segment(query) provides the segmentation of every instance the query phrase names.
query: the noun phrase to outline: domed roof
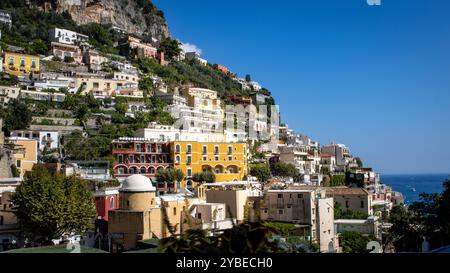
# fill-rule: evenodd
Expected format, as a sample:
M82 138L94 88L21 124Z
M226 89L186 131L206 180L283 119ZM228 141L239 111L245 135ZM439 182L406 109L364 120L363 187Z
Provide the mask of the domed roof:
M135 174L126 178L122 184L120 191L131 192L141 192L156 191L156 189L152 184L149 178L139 174Z

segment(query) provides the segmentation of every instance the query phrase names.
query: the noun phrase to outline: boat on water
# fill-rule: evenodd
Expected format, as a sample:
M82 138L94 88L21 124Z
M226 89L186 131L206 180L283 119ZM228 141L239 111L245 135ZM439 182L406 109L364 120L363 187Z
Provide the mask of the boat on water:
M414 188L410 189L414 192L416 192L416 189Z

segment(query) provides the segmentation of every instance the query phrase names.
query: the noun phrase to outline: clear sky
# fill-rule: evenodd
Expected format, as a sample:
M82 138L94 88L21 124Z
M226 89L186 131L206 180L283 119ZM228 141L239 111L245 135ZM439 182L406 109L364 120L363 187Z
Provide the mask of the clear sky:
M271 91L280 107L282 118L293 129L325 144L332 141L347 144L354 155L360 156L365 164L384 174L399 173L450 173L450 0L381 0L381 6L368 6L365 0L277 0L230 0L226 1L198 0L155 0L155 4L164 11L172 34L176 38L199 47L202 51L202 57L213 63L221 63L240 76L249 75Z

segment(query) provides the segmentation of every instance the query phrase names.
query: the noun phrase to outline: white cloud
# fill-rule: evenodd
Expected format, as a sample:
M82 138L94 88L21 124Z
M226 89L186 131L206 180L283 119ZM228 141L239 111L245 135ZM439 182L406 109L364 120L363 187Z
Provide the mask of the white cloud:
M202 53L202 49L201 49L195 45L194 44L186 43L182 43L182 47L185 53L186 52L196 52L201 55Z

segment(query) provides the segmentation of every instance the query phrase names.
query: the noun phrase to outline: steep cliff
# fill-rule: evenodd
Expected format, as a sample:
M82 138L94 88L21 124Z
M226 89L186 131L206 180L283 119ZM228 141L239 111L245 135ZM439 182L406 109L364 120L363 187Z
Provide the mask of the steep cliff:
M170 33L162 11L160 11L148 0L28 0L28 5L47 11L55 11L59 13L68 12L77 24L97 23L104 24L111 24L127 31L127 32L142 35L147 35L161 40L164 37L170 37Z

